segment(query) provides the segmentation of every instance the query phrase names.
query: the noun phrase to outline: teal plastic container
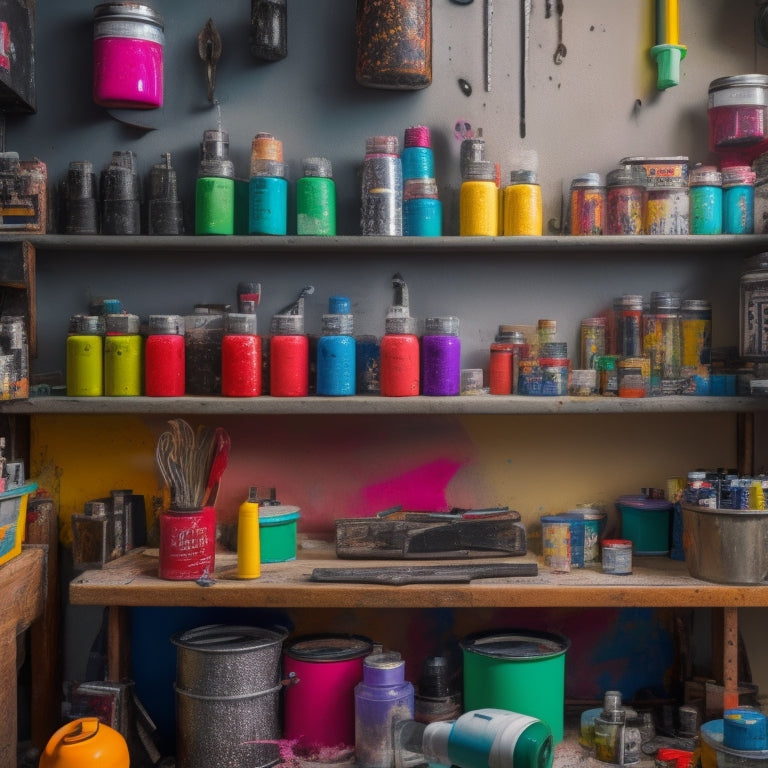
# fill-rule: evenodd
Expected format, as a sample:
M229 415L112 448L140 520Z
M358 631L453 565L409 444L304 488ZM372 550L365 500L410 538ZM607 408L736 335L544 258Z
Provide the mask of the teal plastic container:
M260 555L262 563L271 563L284 562L296 559L297 549L297 522L300 516L299 507L284 505L262 505L259 510Z
M615 505L621 514L621 537L632 541L633 553L640 556L664 556L669 555L671 535L671 520L673 505L670 501L662 499L650 499L640 495L620 496Z
M467 636L460 643L463 654L464 711L469 711L487 708L503 709L537 718L549 724L555 744L564 739L565 654L571 643L565 636L544 632L512 629L502 631L482 632Z

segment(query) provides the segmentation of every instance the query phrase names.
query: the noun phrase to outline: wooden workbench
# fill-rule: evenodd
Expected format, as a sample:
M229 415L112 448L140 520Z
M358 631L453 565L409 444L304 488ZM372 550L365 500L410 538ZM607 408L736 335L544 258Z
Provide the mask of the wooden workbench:
M18 716L17 705L17 637L43 614L46 598L46 546L31 545L23 548L18 556L0 566L0 682L0 765L11 767L16 765Z

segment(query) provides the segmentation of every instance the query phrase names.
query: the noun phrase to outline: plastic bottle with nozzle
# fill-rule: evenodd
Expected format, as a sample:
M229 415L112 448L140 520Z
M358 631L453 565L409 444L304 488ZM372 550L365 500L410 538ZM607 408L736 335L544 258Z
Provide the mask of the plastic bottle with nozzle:
M309 342L304 330L304 298L314 293L314 287L309 285L303 288L294 302L280 310L271 318L271 337L269 345L270 365L270 395L280 397L300 397L307 396L309 392Z
M381 362L380 371L382 396L400 397L418 395L420 391L420 345L416 330L416 320L409 315L409 296L407 284L400 274L396 273L391 280L394 292L393 303L390 307L385 322L385 333L381 342Z

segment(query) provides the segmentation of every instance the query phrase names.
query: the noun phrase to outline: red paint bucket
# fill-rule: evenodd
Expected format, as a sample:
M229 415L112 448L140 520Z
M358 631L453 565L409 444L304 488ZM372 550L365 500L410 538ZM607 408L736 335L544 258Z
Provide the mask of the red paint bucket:
M284 738L296 741L303 747L323 746L328 747L353 746L355 740L354 688L363 678L363 659L372 651L372 641L362 636L342 635L318 635L298 639L286 648L283 669L290 682L285 688L284 707Z
M160 578L171 580L195 580L207 574L213 574L215 559L215 534L216 522L214 507L206 507L201 510L186 511L166 510L161 512L159 517L160 533L159 560L158 574Z

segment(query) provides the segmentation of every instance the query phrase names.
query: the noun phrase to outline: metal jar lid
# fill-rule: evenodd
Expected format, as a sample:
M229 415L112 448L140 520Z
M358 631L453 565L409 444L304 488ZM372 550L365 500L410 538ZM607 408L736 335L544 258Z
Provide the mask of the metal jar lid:
M105 318L106 332L110 334L138 335L140 328L140 319L138 315L132 314L108 314Z
M160 44L164 44L164 26L163 17L150 7L139 3L123 2L113 2L96 5L93 10L94 30L94 39L105 37L120 37L146 40Z
M758 74L746 74L717 78L710 83L708 97L709 107L714 107L736 105L742 105L765 106L768 102L768 75Z
M254 314L238 313L228 313L225 317L225 332L229 334L252 335L257 335L257 316Z
M148 319L148 331L150 335L184 335L184 320L182 316L178 315L171 315L151 314Z

